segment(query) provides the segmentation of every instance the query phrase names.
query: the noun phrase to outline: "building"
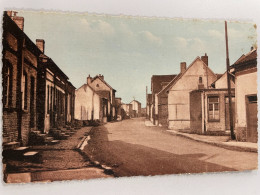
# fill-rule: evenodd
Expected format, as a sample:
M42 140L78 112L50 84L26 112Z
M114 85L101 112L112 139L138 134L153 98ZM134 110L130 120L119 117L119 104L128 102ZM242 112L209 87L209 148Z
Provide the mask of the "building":
M151 114L151 121L154 122L152 123L156 125L160 124L158 123L159 107L159 103L157 94L164 88L169 84L169 82L173 80L176 76L177 75L153 75L151 79L151 87L152 97ZM160 110L161 112L161 107ZM161 102L161 99L160 100Z
M170 129L185 130L190 130L190 92L194 90L201 89L209 89L211 85L217 78L217 77L208 66L208 57L205 53L206 56L198 57L190 64L188 68L186 68L186 63L181 63L181 68L180 75L174 78L165 88L165 89L168 94L168 126Z
M36 97L37 75L38 67L39 63L38 58L41 52L23 31L24 23L24 18L17 16L17 12L9 11L4 12L3 21L3 37L2 41L3 47L3 66L2 70L3 86L3 132L4 142L8 142L17 141L25 145L28 143L28 137L30 132L37 129L36 120Z
M122 103L122 107L121 105L123 111L121 112L124 112L124 116L123 119L128 119L133 117L133 111L132 104L126 104Z
M112 120L116 120L116 107L115 96L116 90L111 87L104 79L104 76L99 74L93 78L89 75L87 78L87 83L103 100L102 104L103 106L103 122L112 121Z
M133 105L132 106L133 114L132 112L133 117L140 117L141 115L141 103L139 101L135 100L134 100L129 103Z
M75 87L69 82L69 78L67 76L56 64L52 59L44 54L45 50L45 41L41 39L37 39L36 42L37 47L40 49L42 53L39 58L39 64L37 92L37 108L38 126L38 130L42 131L42 133L48 133L51 128L63 127L72 123L74 118L75 91Z
M235 119L236 117L235 126L235 132L237 140L242 141L255 142L255 144L258 140L257 120L258 122L257 113L257 50L252 48L250 52L242 56L232 65L233 71L232 73L235 75L235 81L236 85L235 90L235 94L236 98L235 103Z
M103 98L98 95L94 90L94 89L87 84L85 84L78 88L75 92L75 119L85 121L89 121L98 120L103 121L103 112L105 113L104 116L106 116L106 112L107 106L104 110L103 103L106 98L103 97Z

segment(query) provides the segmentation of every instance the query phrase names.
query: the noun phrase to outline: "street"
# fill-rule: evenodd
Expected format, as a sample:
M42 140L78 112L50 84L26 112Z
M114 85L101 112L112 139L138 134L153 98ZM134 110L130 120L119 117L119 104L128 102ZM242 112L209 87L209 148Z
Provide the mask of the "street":
M93 128L90 133L91 138L84 150L92 161L97 161L101 164L104 164L111 167L114 171L114 175L119 177L124 176L153 175L191 173L214 172L251 170L257 168L257 153L233 151L218 147L198 142L167 133L166 129L158 127L146 127L144 123L145 119L143 118L136 118L132 119L126 120L120 122L108 123L104 125Z

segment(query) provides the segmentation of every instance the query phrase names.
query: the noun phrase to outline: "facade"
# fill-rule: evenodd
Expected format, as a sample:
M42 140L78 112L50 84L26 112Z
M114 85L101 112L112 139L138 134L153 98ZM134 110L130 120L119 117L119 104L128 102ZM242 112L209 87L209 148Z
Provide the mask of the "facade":
M133 111L132 104L124 104L123 102L122 106L121 106L123 111L121 112L124 112L125 117L122 119L132 118L133 114Z
M166 87L166 91L168 92L168 126L170 129L185 130L190 130L190 92L194 90L201 89L206 89L210 88L211 83L213 83L217 78L217 77L208 66L208 57L205 53L205 56L197 57L190 65L186 70L186 64L181 66L181 75L177 79L173 79Z
M235 76L235 84L236 82L235 93L236 98L235 105L235 111L236 109L235 118L236 118L235 125L235 132L237 140L241 141L256 142L258 141L258 137L257 122L258 121L257 114L257 49L253 49L247 54L243 55L232 65L233 69L233 73Z
M3 37L2 41L3 45L3 67L2 71L3 85L3 132L4 142L17 141L25 145L28 143L28 137L30 132L36 130L37 127L36 122L36 93L38 64L38 58L41 52L23 31L24 21L23 17L16 16L16 12L9 11L4 13L3 22Z
M100 122L103 118L102 99L88 84L85 84L75 91L75 119L80 120L88 121L96 120L100 120Z
M151 79L151 90L152 94L151 117L150 117L153 124L158 125L159 106L159 102L158 93L169 84L169 82L173 80L176 76L177 75L153 75ZM160 108L160 112L162 109L163 108ZM160 100L161 102L161 99Z
M44 40L37 39L36 44L42 52L40 56L39 63L38 79L37 92L37 108L38 126L38 130L42 131L42 133L48 133L51 128L63 127L64 126L72 123L74 116L75 92L75 87L67 80L69 79L63 72L56 64L53 60L44 54L44 50L45 44Z
M112 121L112 120L116 120L117 116L116 115L116 105L115 94L116 90L111 87L104 79L104 76L102 75L98 75L93 78L89 75L87 78L87 84L92 88L95 93L99 95L101 99L102 119L103 122Z
M141 103L139 101L135 100L131 101L130 104L132 104L133 116L134 117L140 117L141 115Z
M40 130L43 133L47 133L50 128L72 123L74 116L74 94L75 88L68 80L68 78L50 58L44 54L44 40L37 39L35 45L23 31L24 21L23 17L16 16L17 12L9 11L4 13L3 24L3 68L2 72L3 76L3 128L4 142L18 141L23 145L28 145L29 133Z

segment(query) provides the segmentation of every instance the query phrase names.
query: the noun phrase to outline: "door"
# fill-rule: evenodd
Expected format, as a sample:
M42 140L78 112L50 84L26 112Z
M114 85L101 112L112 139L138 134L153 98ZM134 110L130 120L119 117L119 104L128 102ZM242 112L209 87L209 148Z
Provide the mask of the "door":
M248 142L252 142L257 143L258 139L257 125L258 121L257 116L257 95L249 95L251 96L246 96L246 108L247 126L247 140Z
M225 122L226 130L230 130L230 123L229 108L229 101L228 97L225 97L225 118L226 118ZM235 127L235 97L232 97L231 102L232 100L232 105L233 121L233 127Z

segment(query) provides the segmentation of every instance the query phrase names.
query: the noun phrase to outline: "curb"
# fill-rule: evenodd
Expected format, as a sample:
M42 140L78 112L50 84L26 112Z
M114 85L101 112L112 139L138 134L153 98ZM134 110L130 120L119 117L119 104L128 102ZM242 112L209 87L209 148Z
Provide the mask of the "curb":
M223 148L230 150L245 152L249 152L258 153L258 149L257 148L247 147L239 146L229 145L228 143L224 142L215 142L202 140L191 137L184 134L181 134L177 132L172 132L166 131L167 133L176 135L181 137L188 138L188 139L203 143L204 143L215 146Z

